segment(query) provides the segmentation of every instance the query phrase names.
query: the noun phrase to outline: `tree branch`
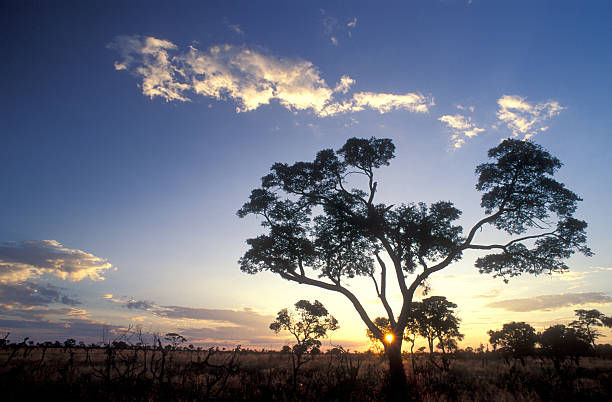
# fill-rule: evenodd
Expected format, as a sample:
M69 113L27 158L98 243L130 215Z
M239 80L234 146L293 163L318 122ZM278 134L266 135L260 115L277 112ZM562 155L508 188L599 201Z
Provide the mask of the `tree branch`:
M465 248L467 249L478 249L482 250L497 249L504 249L504 250L512 244L531 239L534 239L548 236L555 235L557 231L551 231L553 232L548 232L536 235L525 236L520 238L515 239L503 245L499 244L483 245L470 245Z
M377 292L380 299L387 313L390 323L394 328L396 324L395 317L386 297L386 265L380 257L378 253L374 253L381 268L381 288L379 293L377 287ZM376 285L376 282L372 274L372 278Z

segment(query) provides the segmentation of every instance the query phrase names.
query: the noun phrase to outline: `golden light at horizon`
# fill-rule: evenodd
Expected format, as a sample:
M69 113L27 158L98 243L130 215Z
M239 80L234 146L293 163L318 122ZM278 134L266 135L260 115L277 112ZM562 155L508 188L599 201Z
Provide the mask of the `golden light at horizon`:
M389 333L385 335L385 339L388 343L392 343L394 338L394 335L391 333Z

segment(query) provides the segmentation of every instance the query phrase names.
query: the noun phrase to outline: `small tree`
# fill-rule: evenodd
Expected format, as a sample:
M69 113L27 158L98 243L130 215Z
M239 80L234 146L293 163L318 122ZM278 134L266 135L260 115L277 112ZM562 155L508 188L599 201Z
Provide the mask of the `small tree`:
M366 330L366 335L370 340L374 346L374 351L379 352L386 349L386 346L384 341L380 339L378 335L373 333L368 327ZM380 330L384 334L392 334L391 325L390 327L389 319L385 317L376 317L373 321L374 323Z
M385 335L374 323L358 298L346 285L347 280L356 276L372 277L375 290L388 317L395 338L385 350L389 363L391 393L399 399L404 392L407 383L401 355L402 335L413 314L411 306L415 292L434 274L461 259L466 250L489 252L476 260L475 265L481 272L507 279L524 273L562 272L569 269L564 261L577 251L590 255L586 242L586 222L573 218L580 197L552 178L562 163L539 146L527 141L508 139L488 151L490 161L476 167L477 180L476 189L482 192L481 202L485 215L465 231L456 222L462 213L450 202L391 204L380 203L376 198L378 186L375 175L376 169L389 165L396 148L390 139L365 139L351 138L337 151L330 149L320 151L312 162L276 163L262 180L260 188L252 190L249 201L237 212L241 218L251 214L259 215L268 233L246 240L249 248L239 262L242 271L252 274L268 270L286 280L317 287L342 294L349 300L369 330L382 340ZM395 278L403 299L395 313L386 296L387 272ZM509 236L502 243L481 243L476 236L487 224Z
M415 317L416 324L419 334L427 340L430 351L433 355L435 339L437 342L444 355L448 349L456 349L456 340L462 340L464 335L459 332L459 324L461 320L456 316L454 310L458 305L449 301L443 296L432 296L425 299L420 303L413 303L415 307Z
M595 309L591 310L577 309L579 310L574 310L578 319L570 323L569 325L578 331L584 333L590 344L595 348L595 340L601 336L601 334L596 327L609 326L609 318L599 311Z
M498 345L502 347L502 352L507 353L519 360L524 367L525 363L524 357L533 355L535 349L535 345L538 339L535 329L530 325L524 322L511 322L503 325L502 329L497 331L491 330L487 332L490 336L490 343L495 346Z
M187 340L186 338L181 335L177 333L169 333L165 334L165 340L170 342L173 345L171 346L173 350L176 350L178 346L186 342Z
M305 354L308 353L315 355L312 351L320 348L321 344L320 338L326 337L328 331L333 331L339 328L337 321L317 299L314 303L305 300L301 300L295 303L295 312L289 310L285 308L278 312L277 317L270 325L270 329L278 334L281 330L286 330L295 338L297 343L293 346L291 357L293 372L293 380L294 386L300 366L313 359L305 359Z

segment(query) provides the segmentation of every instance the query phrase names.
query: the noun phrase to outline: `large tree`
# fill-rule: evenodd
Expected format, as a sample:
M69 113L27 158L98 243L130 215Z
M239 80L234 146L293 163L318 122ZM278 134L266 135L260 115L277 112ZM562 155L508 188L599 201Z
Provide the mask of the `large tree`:
M489 273L506 279L526 272L536 274L568 270L564 260L577 251L589 255L585 233L586 223L573 217L579 197L552 177L562 163L539 146L530 142L508 139L489 151L490 162L479 165L476 169L478 180L475 188L482 193L481 202L485 215L465 232L456 222L462 213L450 201L439 201L428 206L424 203L392 205L377 201L376 169L387 166L394 155L395 147L390 139L365 139L351 138L337 151L330 149L320 151L313 162L277 163L272 166L271 173L263 177L261 187L252 191L249 200L237 213L241 217L251 214L261 216L266 233L247 240L249 248L239 262L243 271L252 274L267 270L287 280L318 287L342 294L350 301L369 330L382 340L385 334L374 323L358 298L346 285L347 280L356 276L372 277L375 290L388 317L394 340L386 349L390 367L390 379L393 389L402 389L407 384L401 357L402 334L412 315L411 304L416 291L430 276L461 259L465 250L479 250L486 253L474 263L481 273ZM504 243L481 243L477 235L486 224L506 233L508 238ZM386 296L388 275L394 277L404 299L400 307L394 311Z

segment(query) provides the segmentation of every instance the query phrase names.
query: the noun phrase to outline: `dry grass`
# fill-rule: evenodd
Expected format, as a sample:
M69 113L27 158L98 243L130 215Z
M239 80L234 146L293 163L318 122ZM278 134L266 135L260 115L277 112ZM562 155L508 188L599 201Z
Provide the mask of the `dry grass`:
M0 393L5 401L54 399L60 397L64 400L185 400L247 400L276 401L299 400L335 400L368 401L385 400L386 358L377 355L348 353L316 356L304 366L293 385L290 356L276 352L228 351L178 351L131 349L107 349L16 347L0 350ZM525 366L506 361L491 354L480 354L461 359L452 359L448 369L444 369L439 359L433 361L426 355L417 357L413 363L408 356L405 364L411 391L405 400L440 401L608 401L612 392L612 361L598 358L583 358L580 367L568 363L560 370L555 370L551 362L536 358L528 359Z

